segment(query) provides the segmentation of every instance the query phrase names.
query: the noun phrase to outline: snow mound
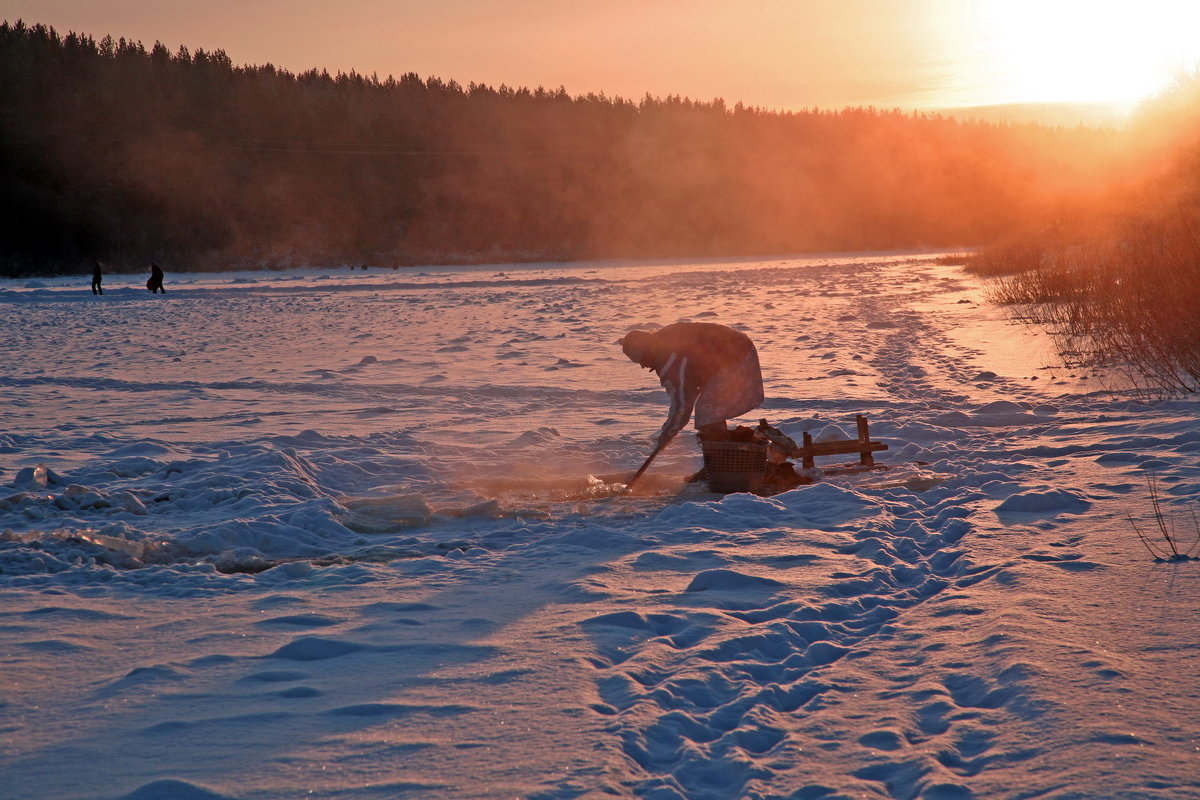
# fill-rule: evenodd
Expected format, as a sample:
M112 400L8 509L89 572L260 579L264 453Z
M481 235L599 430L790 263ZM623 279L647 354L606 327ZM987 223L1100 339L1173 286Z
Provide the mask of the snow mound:
M719 591L733 592L761 590L773 590L785 585L773 579L744 574L733 570L718 569L701 572L689 583L685 591L690 592Z
M1063 489L1053 489L1045 491L1029 491L1012 495L995 507L998 513L1020 514L1069 513L1082 513L1092 507L1092 503L1077 492Z
M235 800L232 796L221 794L208 789L200 785L176 779L164 779L149 783L120 798L120 800Z

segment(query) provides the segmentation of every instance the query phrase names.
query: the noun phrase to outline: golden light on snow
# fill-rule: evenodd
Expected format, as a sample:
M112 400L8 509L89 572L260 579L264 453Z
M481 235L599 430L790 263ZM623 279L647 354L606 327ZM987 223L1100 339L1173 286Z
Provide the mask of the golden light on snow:
M1034 102L1135 103L1166 86L1179 71L1193 69L1200 59L1200 4L1189 0L1141 0L1134 2L1106 0L979 0L967 7L960 21L969 52L963 53L977 75L965 78L998 97L996 102Z

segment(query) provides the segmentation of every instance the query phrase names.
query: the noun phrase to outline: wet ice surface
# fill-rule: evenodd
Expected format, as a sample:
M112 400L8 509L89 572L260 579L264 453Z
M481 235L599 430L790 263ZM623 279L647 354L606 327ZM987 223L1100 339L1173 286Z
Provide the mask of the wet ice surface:
M151 297L134 277L111 276L100 299L80 279L0 283L0 482L0 783L11 798L582 797L1200 798L1200 651L1194 621L1200 606L1200 564L1152 562L1126 517L1153 529L1145 472L1156 473L1165 511L1187 529L1200 492L1200 428L1196 401L1141 403L1102 391L1113 379L1060 369L1046 341L982 302L977 282L922 255L692 263L619 263L167 276L167 295ZM658 458L635 497L620 496L621 482L647 456L667 403L653 376L625 360L615 342L626 330L680 320L717 321L744 329L758 344L768 392L762 415L791 435L852 427L855 413L867 414L891 470L838 477L771 497L714 495L681 480L700 465L689 433Z

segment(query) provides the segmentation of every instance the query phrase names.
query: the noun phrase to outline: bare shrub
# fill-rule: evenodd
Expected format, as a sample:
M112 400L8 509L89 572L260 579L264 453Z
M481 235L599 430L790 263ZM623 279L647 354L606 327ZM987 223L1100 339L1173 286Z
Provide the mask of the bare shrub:
M1153 530L1143 531L1132 516L1127 517L1138 538L1156 560L1163 561L1186 561L1195 558L1194 554L1200 550L1200 523L1194 510L1189 509L1192 523L1192 534L1189 542L1181 541L1174 519L1167 517L1162 508L1156 474L1153 470L1146 470L1146 477L1151 502Z
M992 302L1019 306L1018 317L1047 326L1064 361L1077 366L1107 366L1125 373L1132 385L1154 395L1200 391L1200 219L1193 215L1175 214L1172 218L1126 224L1122 236L1043 255L1037 268L998 277L986 292Z

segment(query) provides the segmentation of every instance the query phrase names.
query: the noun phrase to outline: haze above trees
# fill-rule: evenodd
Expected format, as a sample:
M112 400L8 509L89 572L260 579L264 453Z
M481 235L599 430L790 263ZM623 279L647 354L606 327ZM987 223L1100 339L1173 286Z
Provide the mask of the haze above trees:
M1128 167L1127 147L1114 129L989 123L865 108L784 112L677 97L631 99L553 90L487 86L408 74L385 78L311 70L296 75L269 65L235 66L226 54L67 33L20 22L0 24L0 196L9 212L0 219L0 270L6 275L89 271L92 259L133 270L155 259L177 269L353 263L390 264L629 257L695 257L821 251L984 245L1018 229L1053 225L1098 202Z

